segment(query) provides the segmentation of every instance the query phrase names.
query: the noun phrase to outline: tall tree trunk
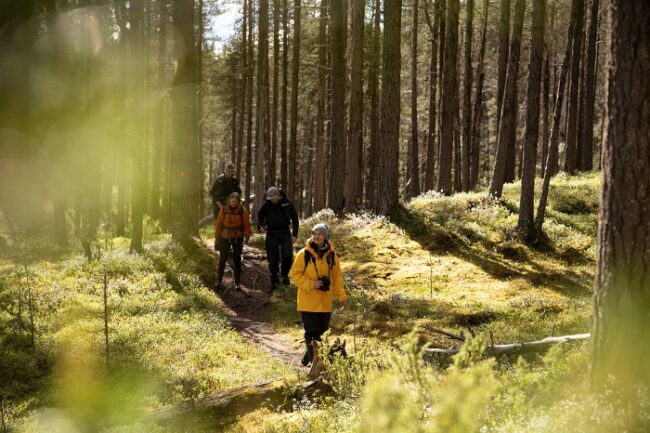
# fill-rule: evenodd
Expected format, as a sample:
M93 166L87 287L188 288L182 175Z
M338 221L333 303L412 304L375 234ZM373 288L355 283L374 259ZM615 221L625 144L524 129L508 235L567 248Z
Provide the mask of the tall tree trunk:
M195 95L197 90L196 76L196 51L187 47L195 47L194 23L195 11L193 0L174 0L172 14L174 24L177 29L175 43L175 55L177 67L172 90L174 133L174 142L172 146L172 162L171 185L172 203L171 210L172 214L171 223L172 238L177 241L183 242L198 231L198 221L194 217L196 212L195 193L196 186L194 173L197 169L196 141L197 111Z
M524 239L528 239L534 232L534 189L536 166L537 145L539 132L540 96L542 64L544 49L544 34L546 18L546 0L538 0L533 2L531 44L531 48L528 77L526 128L522 164L522 176L518 228L519 235Z
M418 136L417 113L417 99L418 93L417 80L418 76L417 65L418 53L417 55L418 43L418 8L419 10L418 0L413 0L412 13L411 52L411 133L407 155L407 185L406 194L407 198L411 198L420 194L419 176L419 159Z
M133 133L132 166L133 170L132 181L132 233L130 251L143 252L142 238L143 234L143 217L145 205L145 200L147 171L145 167L146 145L145 120L138 116L133 119ZM146 58L144 51L145 43L144 4L144 0L133 0L130 4L130 29L132 53L137 58ZM142 62L131 62L132 67L133 89L133 97L137 100L144 100L145 72L145 68Z
M550 66L549 57L551 54L549 51L549 46L547 42L544 58L543 81L542 97L543 117L542 145L541 160L541 167L540 174L543 179L545 170L545 164L548 154L548 145L550 130L549 108L550 78Z
M280 26L280 7L279 0L273 0L273 67L272 90L271 125L271 149L268 173L269 177L267 185L276 185L277 169L278 127L279 122L278 115L279 91L279 68L281 56L280 49L280 40L279 36Z
M362 206L363 184L363 137L363 52L365 0L352 0L351 26L351 81L350 88L349 123L347 162L347 177L345 197L347 198L346 209L353 211L357 210Z
M325 129L327 93L327 73L328 69L326 49L327 51L327 22L328 0L321 0L320 7L318 42L318 92L316 128L316 163L314 168L315 174L314 201L314 210L318 211L326 207L326 174L327 166L325 163L325 142L326 138Z
M267 187L266 180L267 165L269 154L269 80L269 64L268 53L269 45L268 36L269 32L268 5L268 0L260 0L259 5L258 35L256 105L255 162L255 186L256 202L260 207L264 201L264 193Z
M582 169L588 171L593 170L593 134L594 122L596 81L596 72L597 64L596 47L598 28L599 0L591 0L590 7L589 23L587 28L586 57L584 87L585 91L584 110L584 120L582 123L584 130L582 134L583 140L582 146L581 163Z
M156 106L153 133L152 182L149 199L150 204L149 208L149 212L152 218L156 219L160 219L161 215L161 188L163 164L166 147L164 143L165 137L165 101L162 97ZM167 36L168 19L167 2L158 2L158 34L157 45L158 51L157 56L156 75L156 79L159 89L163 88L165 81L165 60Z
M197 29L195 34L196 42L195 48L197 52L196 54L197 60L196 65L197 82L198 90L196 95L197 113L197 118L202 120L197 122L196 133L197 137L196 142L197 147L196 152L198 164L198 170L194 171L196 186L195 195L196 193L196 208L194 208L195 218L198 222L204 215L204 200L206 189L204 174L203 153L203 94L205 87L203 84L203 61L204 29L204 0L198 0L197 7Z
M584 18L584 0L573 0L572 4L571 19L573 26L573 34L571 40L572 53L571 56L571 65L569 81L569 88L567 118L567 135L565 165L564 168L566 172L572 173L578 168L577 163L577 145L579 125L580 120L578 114L580 65L582 41L582 30Z
M331 36L331 87L332 91L331 116L331 136L329 173L328 207L338 213L343 211L345 204L344 190L346 178L345 112L346 61L345 60L346 47L347 11L347 0L330 0Z
M450 194L453 188L452 181L452 160L454 145L454 128L456 116L458 109L457 57L458 45L458 34L459 0L449 0L447 9L445 47L442 94L443 102L442 106L441 137L439 157L438 183L437 190L444 194Z
M507 170L508 156L515 150L510 147L512 131L516 129L517 85L520 51L525 8L525 0L517 0L515 7L515 14L512 39L508 61L508 66L507 75L502 104L502 113L500 119L500 127L497 133L497 148L494 167L489 189L490 196L501 197L503 185L507 179Z
M561 127L561 114L563 105L563 100L568 71L571 49L570 44L567 44L566 50L560 72L554 106L554 113L547 159L544 161L545 165L544 176L535 223L535 230L537 234L541 234L542 230L550 185L550 180L557 172L558 151L559 143L559 135ZM567 34L571 35L571 28Z
M471 96L473 80L472 71L472 50L473 28L474 0L466 0L466 21L465 44L465 61L464 84L463 113L462 138L462 187L463 191L469 191L471 182L470 177L471 145L472 119L472 113Z
M401 0L385 0L384 7L384 30L382 64L382 74L381 115L379 143L379 152L381 156L379 163L379 174L377 185L377 195L376 212L386 214L398 206L398 171L399 149L400 100L401 40Z
M248 40L247 55L248 75L247 73L248 82L246 99L247 115L246 153L245 168L246 179L245 183L246 199L247 206L250 206L251 202L252 168L253 142L253 98L255 66L254 62L253 25L254 17L253 0L248 0ZM256 196L256 200L262 200L264 199Z
M283 18L282 27L283 25L282 52L282 68L281 113L281 123L280 127L281 133L280 141L281 151L281 187L286 190L288 185L288 132L287 128L288 122L288 52L289 48L288 39L289 32L288 21L289 12L288 5L288 0L282 0Z
M627 392L627 397L637 399L636 388L639 384L650 385L650 372L647 363L650 358L650 347L647 343L650 326L650 298L648 294L648 283L650 276L650 219L647 214L650 207L650 161L647 157L650 153L650 56L650 2L611 0L609 9L610 35L608 39L609 67L607 98L607 126L603 152L603 170L598 247L598 271L596 276L593 322L592 381L598 387L604 387L612 376L616 378Z
M483 9L484 17L479 57L477 77L476 95L474 103L474 110L472 118L471 146L470 163L470 181L469 188L472 189L477 186L479 178L480 156L480 143L481 115L483 104L483 90L485 79L485 60L486 42L489 5L489 0L485 0Z
M241 173L243 154L243 147L245 132L245 121L248 110L247 97L250 87L252 87L252 78L249 70L248 55L248 40L247 36L248 18L248 2L244 0L243 3L241 35L241 73L240 98L240 115L238 119L238 128L239 132L238 137L236 155L234 162L237 174Z
M436 128L437 112L436 108L437 104L437 84L438 51L439 29L440 31L441 0L435 0L433 24L431 26L431 46L429 76L430 76L429 88L429 119L427 135L427 141L426 160L424 189L428 191L433 189L435 185L435 170L436 156L437 134Z
M500 7L499 34L499 44L497 86L496 131L500 130L501 117L503 101L503 94L505 87L508 64L509 49L510 41L510 26L511 4L511 0L500 0Z
M378 151L379 137L378 80L380 57L380 51L381 45L380 41L381 33L380 25L381 11L381 0L376 0L374 4L372 34L370 49L370 53L368 77L368 91L370 103L370 135L366 161L368 167L367 172L365 192L366 194L366 204L369 209L377 209L377 199L376 195L377 187L377 176L379 168L379 158Z
M293 43L292 74L292 81L290 129L290 137L288 161L288 193L289 197L293 197L295 193L297 154L297 134L298 112L299 71L301 32L301 5L300 0L294 0L294 34Z

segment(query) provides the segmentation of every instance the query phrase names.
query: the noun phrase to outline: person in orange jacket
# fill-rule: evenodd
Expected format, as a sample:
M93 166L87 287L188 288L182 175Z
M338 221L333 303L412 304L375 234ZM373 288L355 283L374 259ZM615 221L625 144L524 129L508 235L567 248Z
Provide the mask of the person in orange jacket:
M301 360L302 364L306 366L313 361L313 340L320 341L323 333L329 329L329 324L333 307L333 299L337 298L340 308L345 308L347 297L344 287L340 261L329 238L329 228L324 224L316 224L312 229L311 238L307 240L305 247L298 252L296 256L289 274L292 281L297 287L297 309L300 313L303 322L306 350Z
M227 259L232 247L234 267L234 288L238 290L241 279L241 263L243 244L248 242L251 234L251 230L249 213L242 203L238 192L232 192L227 199L227 204L220 209L216 220L215 229L215 243L217 246L220 254L217 272L217 282L214 289L220 289L222 284L223 275Z

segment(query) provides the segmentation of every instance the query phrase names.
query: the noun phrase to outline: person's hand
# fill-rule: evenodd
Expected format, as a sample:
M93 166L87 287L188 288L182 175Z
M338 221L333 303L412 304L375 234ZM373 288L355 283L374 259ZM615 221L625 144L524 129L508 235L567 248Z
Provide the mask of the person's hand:
M297 238L295 236L291 236L291 239L292 245L296 243Z
M313 289L320 289L322 287L323 283L321 280L316 280L318 281L314 281L313 285Z

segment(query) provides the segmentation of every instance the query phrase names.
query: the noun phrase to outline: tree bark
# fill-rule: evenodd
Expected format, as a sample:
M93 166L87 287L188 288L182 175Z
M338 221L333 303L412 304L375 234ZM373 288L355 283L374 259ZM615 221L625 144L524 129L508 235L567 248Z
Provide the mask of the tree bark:
M379 170L378 174L376 211L383 214L387 214L398 206L398 178L400 104L401 36L401 15L402 5L401 0L385 0L384 7L384 30L382 64L382 74L381 115L379 145Z
M247 100L247 96L252 83L249 67L248 58L248 40L247 36L248 18L249 14L248 9L248 2L244 0L243 3L241 35L241 73L240 98L240 115L238 121L238 128L239 132L238 137L236 155L234 162L237 173L241 173L243 152L243 147L245 131L245 119L248 111Z
M531 48L528 75L527 105L526 126L522 165L522 176L518 228L519 236L523 239L529 239L534 233L534 187L536 171L536 165L537 145L539 132L540 98L542 63L544 48L544 34L546 18L546 0L538 0L533 3L532 21Z
M326 207L326 174L327 166L325 163L325 142L326 138L325 129L326 114L328 66L327 61L327 22L328 0L321 0L320 7L318 42L318 90L316 129L316 161L319 161L315 165L314 210L318 211Z
M469 191L471 182L470 177L471 152L472 148L471 142L472 124L472 109L471 96L473 80L472 61L473 18L474 14L474 0L466 0L466 21L465 44L465 59L463 108L462 143L462 187L463 191Z
M197 233L198 218L194 218L197 208L195 191L196 186L194 173L197 169L196 164L198 160L196 141L197 110L195 97L197 89L196 76L196 51L187 47L195 47L194 17L195 15L194 0L174 0L172 15L174 24L177 31L174 43L177 67L172 90L174 133L174 142L172 146L171 172L171 211L172 215L171 222L172 237L175 241L184 242L192 235Z
M378 81L380 52L381 45L380 40L381 34L380 23L381 11L380 0L376 0L374 4L373 21L373 31L370 48L370 53L368 77L368 91L370 103L370 135L366 161L368 167L367 172L365 192L366 196L366 204L369 209L377 209L377 175L379 168L379 157L378 153L379 135Z
M433 24L431 26L431 46L429 76L430 77L429 86L429 113L427 137L426 159L424 189L426 191L432 190L435 185L435 173L437 134L436 128L437 112L436 108L437 104L437 85L438 75L437 71L438 63L438 47L441 7L440 3L444 0L435 0Z
M503 94L505 86L507 72L510 40L510 26L511 4L511 0L501 0L500 5L499 36L498 72L497 81L497 92L496 131L500 130L501 117L503 102Z
M631 397L639 384L650 385L648 333L650 329L650 300L648 285L650 274L650 198L650 110L650 39L650 2L611 0L609 8L610 33L607 48L609 54L607 100L607 124L603 150L601 203L599 219L598 252L598 267L595 285L592 364L592 382L598 389L611 382L609 377L615 377Z
M277 168L278 130L278 114L279 92L279 68L281 56L280 49L280 40L279 36L280 26L280 7L279 0L273 0L273 66L271 120L271 145L267 185L276 185Z
M411 52L411 131L407 154L407 179L406 198L411 198L420 194L419 173L419 160L417 110L417 104L418 88L417 83L418 73L417 68L418 30L419 18L418 16L419 4L418 0L413 0L412 11Z
M525 8L525 0L517 0L515 7L515 16L510 51L508 57L508 66L507 75L502 104L502 113L500 119L499 130L497 133L497 148L494 167L489 189L490 196L501 197L503 185L507 179L507 163L509 156L514 150L510 147L512 131L516 129L517 87L521 41Z
M447 9L444 65L442 93L443 100L442 109L440 150L439 157L438 183L437 190L444 194L449 194L453 191L452 178L452 160L454 145L454 128L458 106L457 60L458 42L458 32L459 0L449 0Z
M584 0L573 0L572 4L571 21L573 25L573 33L571 39L571 44L572 50L569 83L569 89L567 115L567 135L565 164L564 168L566 172L572 173L578 168L577 163L577 146L579 123L581 120L578 115L580 62L581 57L582 37L582 30L584 18Z
M291 93L290 124L290 136L288 160L288 183L287 188L289 197L293 198L295 194L296 176L296 166L298 158L297 153L298 100L299 86L300 47L301 39L301 0L294 0L294 33L292 50L291 85L292 92Z
M347 177L345 197L346 197L346 209L350 211L356 211L362 206L363 186L363 140L363 57L365 0L352 0L351 25L351 72L349 115L349 125L347 159Z
M245 182L246 200L246 205L250 207L251 199L252 171L253 139L253 95L255 67L254 61L253 26L254 17L253 0L248 0L248 36L247 59L248 71L247 75L248 81L246 100L247 114L246 154L245 167L246 178Z
M288 34L289 34L288 19L289 12L288 5L288 0L282 0L283 18L282 27L283 25L282 52L282 76L281 105L280 144L281 150L280 185L285 191L288 186L288 157L287 140L288 136L287 132L288 106Z
M266 175L270 144L269 129L269 61L268 57L269 47L269 43L268 39L269 33L268 4L268 0L260 0L259 3L257 69L256 90L256 123L255 146L255 186L256 202L259 207L264 201L264 195L267 187L267 183Z
M596 47L598 28L599 0L591 0L590 7L589 23L587 29L586 54L584 88L585 93L584 108L584 120L582 123L584 130L581 135L583 139L581 159L581 166L583 170L588 171L593 170L593 136L596 86L597 85L596 74L597 64Z
M471 146L470 161L470 181L469 188L474 189L478 184L480 161L480 143L481 115L483 103L483 90L485 79L485 60L486 42L489 4L489 0L485 0L483 9L484 17L478 66L477 78L476 95L474 103L474 110L472 118Z
M343 212L345 206L344 192L346 177L345 109L346 65L345 55L346 51L347 9L347 0L330 0L331 36L330 40L331 46L331 87L332 91L331 112L331 130L328 195L327 206L337 213Z

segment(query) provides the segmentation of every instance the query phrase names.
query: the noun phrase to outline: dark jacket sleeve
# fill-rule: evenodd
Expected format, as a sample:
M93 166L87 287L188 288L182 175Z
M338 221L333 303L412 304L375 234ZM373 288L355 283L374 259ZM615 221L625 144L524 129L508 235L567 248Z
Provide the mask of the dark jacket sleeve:
M237 179L235 179L234 186L234 192L237 192L241 197L242 192L241 185L240 186L240 181Z
M260 208L258 212L258 218L257 227L258 231L261 231L261 229L266 223L267 208L267 204L265 201L264 203Z
M213 201L213 205L215 205L217 200L220 193L220 189L221 184L218 176L214 181L211 187L210 191L210 195Z
M299 227L299 222L298 215L296 211L295 207L292 202L290 202L291 204L290 208L291 212L292 228L292 236L297 238L298 237Z

